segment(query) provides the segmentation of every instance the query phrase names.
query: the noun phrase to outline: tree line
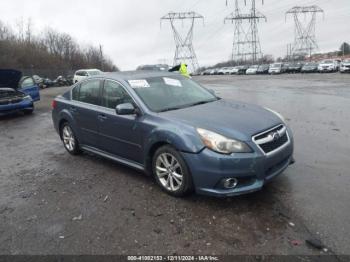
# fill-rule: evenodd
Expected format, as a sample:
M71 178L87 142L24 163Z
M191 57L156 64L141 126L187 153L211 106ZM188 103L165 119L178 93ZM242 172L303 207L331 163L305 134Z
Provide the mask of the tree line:
M83 68L97 68L103 71L118 71L118 69L108 57L104 55L101 47L96 47L91 45L83 47L70 35L66 33L59 32L51 28L47 28L38 34L34 34L31 20L25 21L22 20L17 23L16 30L0 21L0 68L23 69L32 69L35 73L35 69L42 69L56 71L60 72L65 71L71 71Z

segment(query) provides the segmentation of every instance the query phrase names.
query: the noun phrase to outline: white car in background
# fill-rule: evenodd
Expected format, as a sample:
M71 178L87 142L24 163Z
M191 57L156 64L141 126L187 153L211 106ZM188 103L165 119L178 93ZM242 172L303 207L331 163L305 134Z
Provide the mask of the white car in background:
M328 59L326 60L321 61L319 65L318 66L318 70L320 73L327 72L335 72L339 70L339 64L337 60Z
M83 69L76 71L73 78L73 83L76 83L81 81L89 77L90 76L99 75L103 73L103 72L97 69Z
M269 68L269 74L279 74L283 73L283 63L273 63L275 64L271 64Z
M238 74L239 70L239 67L237 66L235 67L230 68L229 73L229 74L233 75L234 74Z
M257 74L257 71L259 67L259 65L253 65L249 67L246 72L247 75L252 75Z
M350 73L350 59L348 59L343 61L342 62L340 68L340 72L343 73Z
M223 75L227 75L231 74L233 67L225 67L221 69L220 69L218 73L219 74Z

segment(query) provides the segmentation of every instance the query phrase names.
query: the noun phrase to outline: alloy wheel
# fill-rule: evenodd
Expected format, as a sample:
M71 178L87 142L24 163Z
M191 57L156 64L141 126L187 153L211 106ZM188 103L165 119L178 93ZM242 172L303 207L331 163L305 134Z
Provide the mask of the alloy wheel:
M76 144L73 132L71 128L67 125L63 127L62 133L62 137L64 145L65 146L67 150L71 152L75 150L75 144Z
M183 176L183 172L180 164L176 157L169 153L162 153L157 157L156 164L156 175L157 175L160 182L163 187L172 192L174 192L180 189L182 185L184 177Z

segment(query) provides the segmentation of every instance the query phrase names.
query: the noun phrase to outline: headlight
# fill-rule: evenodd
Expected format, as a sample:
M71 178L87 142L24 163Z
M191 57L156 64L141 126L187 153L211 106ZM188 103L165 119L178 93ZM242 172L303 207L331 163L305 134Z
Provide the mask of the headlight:
M32 97L29 95L26 96L22 99L28 100L32 100Z
M264 108L274 114L281 119L281 121L285 123L286 122L284 117L279 113L269 108L266 107Z
M197 127L197 131L206 147L210 149L219 153L225 154L240 153L248 153L252 152L252 150L246 143L232 139L230 139L218 134L204 129L198 128Z

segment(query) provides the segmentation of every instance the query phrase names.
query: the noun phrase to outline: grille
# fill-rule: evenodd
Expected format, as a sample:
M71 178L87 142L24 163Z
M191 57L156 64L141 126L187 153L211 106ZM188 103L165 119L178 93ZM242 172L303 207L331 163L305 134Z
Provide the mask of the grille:
M278 149L287 143L288 143L289 139L286 128L284 125L280 125L276 127L266 131L253 137L253 141L258 145L265 154L267 154Z
M6 99L0 100L0 105L5 105L18 103L22 101L24 99L22 98L14 97L16 98Z
M270 142L262 144L260 144L260 146L266 154L273 151L284 145L284 144L288 142L288 138L286 132L284 135L277 140Z

